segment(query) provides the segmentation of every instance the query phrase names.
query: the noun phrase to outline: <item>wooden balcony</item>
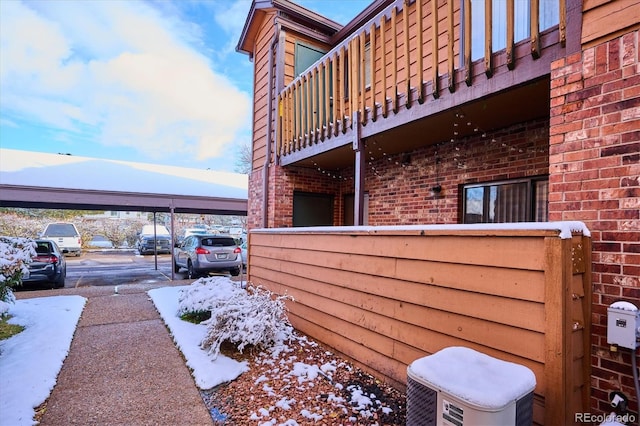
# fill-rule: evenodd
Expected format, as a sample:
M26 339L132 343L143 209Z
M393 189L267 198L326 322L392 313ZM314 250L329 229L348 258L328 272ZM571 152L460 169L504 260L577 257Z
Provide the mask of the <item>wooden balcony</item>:
M325 167L339 168L352 165L356 140L376 136L389 152L402 152L419 146L447 139L454 110L461 108L476 115L474 122L487 130L549 114L549 75L551 61L557 59L566 42L566 0L557 0L554 4L557 23L541 32L539 0L530 0L527 38L518 42L516 33L527 26L513 17L523 15L516 9L516 0L507 0L502 22L493 22L493 0L486 0L484 4L484 25L478 25L478 19L472 20L472 0L457 2L445 0L398 0L356 31L278 93L278 121L276 152L280 165L325 162ZM494 31L498 26L504 34L506 46L494 52ZM473 60L479 43L484 53L482 58ZM385 136L392 129L403 129L385 142ZM522 98L527 98L527 108L522 108Z

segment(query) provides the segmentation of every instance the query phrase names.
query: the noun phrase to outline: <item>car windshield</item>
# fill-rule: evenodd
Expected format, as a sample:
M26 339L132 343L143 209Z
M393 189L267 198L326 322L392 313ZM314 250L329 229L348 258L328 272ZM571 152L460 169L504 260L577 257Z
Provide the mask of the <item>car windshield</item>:
M77 235L74 226L70 224L51 224L46 228L45 233L47 236L56 237L74 236Z

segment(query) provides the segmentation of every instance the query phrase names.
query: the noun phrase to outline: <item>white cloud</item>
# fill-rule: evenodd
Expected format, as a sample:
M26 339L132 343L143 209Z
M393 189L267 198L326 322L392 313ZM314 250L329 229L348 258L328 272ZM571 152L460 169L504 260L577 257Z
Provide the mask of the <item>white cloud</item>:
M237 89L225 76L214 73L210 60L192 47L193 38L197 31L184 31L194 26L163 15L146 3L127 1L98 1L24 3L2 1L0 5L1 56L0 61L0 83L3 88L0 101L4 121L23 123L26 118L36 124L69 131L85 137L88 133L97 135L99 141L105 145L133 147L155 158L179 155L204 160L220 155L225 147L246 135L250 129L250 97Z

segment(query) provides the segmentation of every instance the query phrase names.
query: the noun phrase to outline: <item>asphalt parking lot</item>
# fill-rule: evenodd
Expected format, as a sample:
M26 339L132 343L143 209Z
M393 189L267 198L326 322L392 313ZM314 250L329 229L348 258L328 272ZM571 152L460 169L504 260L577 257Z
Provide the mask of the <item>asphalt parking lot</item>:
M65 257L67 264L67 273L65 283L65 288L74 288L96 286L116 286L130 284L152 284L167 281L171 281L172 277L171 255L167 254L158 255L157 259L152 255L143 256L132 250L96 250L92 251L84 251L80 257L69 256ZM29 283L23 290L38 290L50 288L49 284ZM186 278L186 272L181 272L174 275L175 280L182 280Z

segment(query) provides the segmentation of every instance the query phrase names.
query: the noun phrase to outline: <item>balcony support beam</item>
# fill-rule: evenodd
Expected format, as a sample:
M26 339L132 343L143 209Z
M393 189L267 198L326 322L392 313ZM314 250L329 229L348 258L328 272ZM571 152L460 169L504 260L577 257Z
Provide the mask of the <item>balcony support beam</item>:
M355 163L354 167L355 171L354 176L354 218L353 222L355 226L362 226L364 223L364 183L366 166L365 168L366 156L364 150L364 143L361 137L360 113L356 111L353 114L354 133L353 148L355 152Z
M450 93L454 93L456 84L455 77L454 50L454 43L455 37L454 30L455 26L454 21L454 12L453 1L447 2L448 10L448 16L447 23L448 21L447 38L447 59L448 81L448 86ZM439 61L437 57L433 65L436 69L436 78L438 73ZM434 93L438 93L438 96L434 96L435 98L439 97L438 85L434 83ZM435 44L434 50L439 50L439 45ZM436 40L438 35L436 32ZM437 29L437 24L433 24L436 25L436 31ZM433 82L437 84L437 81Z

